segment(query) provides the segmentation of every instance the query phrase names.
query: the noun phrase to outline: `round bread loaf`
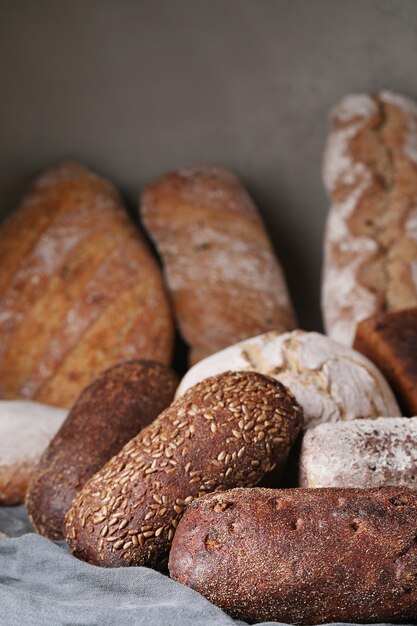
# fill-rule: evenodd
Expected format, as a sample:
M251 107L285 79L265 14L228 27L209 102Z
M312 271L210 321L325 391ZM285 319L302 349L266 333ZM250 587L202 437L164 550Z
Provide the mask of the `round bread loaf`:
M0 227L0 399L30 399L62 407L70 407L83 389L100 371L122 360L144 358L169 364L173 345L173 324L160 270L141 234L129 219L120 196L112 185L79 163L62 162L47 170L36 182L19 207Z
M312 488L323 487L353 487L360 488L390 485L417 488L417 418L382 417L375 420L358 420L348 423L321 424L305 433L301 442L299 486Z
M68 411L35 402L34 401L0 401L0 504L7 505L14 505L23 502L28 485L42 454L67 417Z
M89 481L75 499L66 517L66 537L72 551L78 557L94 564L107 566L138 565L155 566L166 556L178 522L187 506L193 499L206 493L241 486L254 486L275 464L293 442L302 427L302 411L292 395L277 381L253 372L229 373L205 380L193 388L169 407L150 425L131 441Z
M205 357L238 341L274 329L284 332L295 327L294 316L283 272L256 207L244 187L232 172L215 165L201 164L188 167L166 174L147 187L142 195L141 210L143 221L163 259L166 282L171 294L179 328L190 349L190 363L193 364Z
M157 417L172 401L178 378L167 366L151 361L133 360L115 365L102 374L82 392L63 425L46 450L30 483L26 499L26 507L33 526L40 533L52 539L63 538L63 519L74 497L92 475L96 472L134 436Z
M238 343L205 359L191 368L181 381L176 393L177 398L190 387L207 377L215 375L227 370L240 371L250 370L274 377L291 390L299 403L303 407L305 427L313 426L319 423L362 418L373 418L383 415L401 415L400 410L388 385L381 373L367 358L355 351L339 344L319 333L297 330L287 333L270 332Z
M191 504L179 524L170 553L169 570L173 579L194 589L235 617L253 622L274 621L296 624L320 624L328 622L386 622L415 619L417 612L417 543L416 539L417 493L405 488L388 487L379 489L237 489L221 494L211 494Z

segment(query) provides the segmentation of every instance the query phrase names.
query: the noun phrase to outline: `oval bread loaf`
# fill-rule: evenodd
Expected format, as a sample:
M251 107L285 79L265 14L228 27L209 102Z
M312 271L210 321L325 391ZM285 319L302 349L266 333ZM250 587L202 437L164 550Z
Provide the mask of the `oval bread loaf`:
M147 187L142 196L141 213L145 225L163 259L166 281L172 296L177 320L182 335L191 348L190 363L194 363L209 355L238 341L272 329L282 332L294 328L295 323L284 275L258 212L247 192L233 173L219 166L203 164L191 166L163 176Z
M383 417L374 420L356 420L350 423L321 424L305 433L302 441L300 459L300 486L312 488L325 487L353 487L357 488L374 487L390 485L417 488L417 418Z
M331 112L331 127L324 157L324 179L332 204L326 225L322 303L326 331L334 340L352 346L357 323L373 315L417 306L417 276L416 272L417 252L417 105L410 99L384 90L374 97L363 94L346 96Z
M34 528L40 533L52 539L62 539L64 517L75 495L95 472L99 469L142 429L154 420L172 402L178 377L167 367L154 361L134 360L115 365L103 373L83 391L70 412L65 422L44 453L30 484L26 499L26 508Z
M128 217L119 194L111 184L79 163L63 162L47 170L36 182L19 207L0 227L0 398L9 399L17 398L32 399L58 406L70 407L83 389L103 369L119 361L135 358L146 358L169 364L173 345L173 329L170 311L159 268L143 238Z
M338 344L327 337L318 333L296 330L289 333L272 332L248 339L211 356L195 365L182 379L176 393L177 398L190 387L209 376L215 375L227 370L238 371L252 370L274 377L291 390L304 410L305 428L321 423L369 417L373 418L383 415L401 415L400 410L388 385L378 369L367 359L356 351Z
M417 492L404 488L389 487L378 489L290 489L284 490L256 489L237 489L221 494L211 494L191 504L179 524L170 553L169 570L173 579L194 589L235 617L252 622L275 621L296 624L321 624L327 622L386 622L415 619L417 612Z
M0 401L0 504L7 505L14 505L23 502L28 485L42 454L67 417L68 411L36 402L12 400L13 401Z
M302 411L290 392L274 380L252 372L226 373L197 385L169 407L149 426L130 442L89 481L75 499L66 517L66 537L72 551L78 557L95 564L107 566L136 565L156 566L167 554L176 526L186 507L193 499L206 493L241 486L253 486L271 469L293 442L302 427Z

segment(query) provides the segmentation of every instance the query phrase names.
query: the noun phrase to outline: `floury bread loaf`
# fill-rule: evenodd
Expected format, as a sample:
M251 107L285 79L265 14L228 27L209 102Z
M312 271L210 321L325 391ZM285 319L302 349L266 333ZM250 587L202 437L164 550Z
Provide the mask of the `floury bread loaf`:
M141 212L144 223L163 259L166 281L172 297L180 332L190 347L190 364L194 363L209 355L238 341L270 330L289 331L296 325L283 273L257 210L247 192L233 173L216 165L195 165L165 175L148 186L142 195Z
M304 410L304 418L305 428L321 423L369 417L373 418L383 415L400 415L400 410L390 389L382 375L370 361L354 350L338 344L321 334L297 330L292 332L282 334L271 332L241 342L207 358L194 366L183 378L178 388L176 397L180 396L190 387L209 376L215 375L227 370L236 371L252 370L274 377L291 390Z
M67 417L67 411L65 410L30 401L0 401L0 504L7 505L13 505L21 503L24 499L28 485L42 454Z
M25 503L32 524L38 532L52 539L63 539L63 518L74 497L92 475L96 472L130 440L157 417L172 401L177 383L177 377L168 367L152 361L134 360L115 365L100 375L83 391L71 410L65 422L44 453L30 483Z
M375 420L362 419L347 423L327 423L308 430L303 437L300 458L300 486L309 488L332 487L350 487L361 488L391 485L417 488L417 418L382 417Z
M78 163L64 162L48 169L36 182L17 210L0 227L0 399L31 399L68 408L83 389L103 369L119 361L135 358L146 358L168 363L171 357L173 334L172 322L159 268L143 239L128 217L119 194L111 184Z
M332 338L347 345L352 345L357 323L373 315L417 306L417 107L411 100L396 94L384 91L373 97L366 95L353 95L345 97L332 111L330 131L324 158L324 180L331 202L325 237L324 276L322 294L322 304L326 330Z
M275 380L253 372L228 373L205 380L191 389L171 405L150 425L131 441L96 474L76 497L66 517L66 536L73 554L94 564L106 566L139 565L156 566L166 556L179 520L188 504L196 498L206 493L241 486L252 486L258 483L266 472L270 471L291 446L301 429L303 416L301 409L290 392Z
M192 588L235 617L252 622L276 621L290 624L361 623L402 621L410 624L417 617L417 543L416 539L417 493L406 488L392 488L376 489L236 489L220 494L211 494L191 504L179 524L174 538L169 561L170 574L173 579Z

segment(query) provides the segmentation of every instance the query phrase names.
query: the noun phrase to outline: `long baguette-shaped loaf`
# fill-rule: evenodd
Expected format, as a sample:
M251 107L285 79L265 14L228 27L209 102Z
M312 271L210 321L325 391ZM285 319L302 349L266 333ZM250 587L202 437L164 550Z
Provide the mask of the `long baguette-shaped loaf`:
M158 266L142 237L128 217L119 194L110 183L99 177L79 163L65 162L48 169L36 182L20 206L0 227L0 399L24 398L64 407L70 406L85 386L103 369L118 361L134 358L146 358L168 363L171 356L173 331L169 308Z
M30 483L25 503L31 522L38 532L52 539L63 539L63 519L74 497L91 476L95 473L131 439L156 418L172 401L178 378L168 367L152 361L134 360L120 363L105 371L84 390L72 408L65 422L44 453Z
M66 517L66 536L73 554L94 564L106 566L139 565L156 566L167 554L177 525L186 507L193 499L206 493L241 486L252 486L258 483L266 472L270 471L288 450L301 429L303 413L291 393L275 380L253 372L229 373L205 380L191 389L169 407L150 425L131 441L96 474L89 481L75 499Z
M275 621L293 624L321 624L326 622L357 623L404 621L409 623L417 617L417 543L416 538L417 492L404 488L387 487L379 489L236 489L220 494L211 494L192 503L179 523L170 554L169 566L171 577L201 593L214 603L235 617L253 622Z
M269 330L285 331L294 328L295 322L283 273L257 210L248 194L234 174L227 170L213 165L195 165L166 175L149 185L142 195L141 212L143 220L163 259L167 284L173 299L176 316L181 333L191 349L190 358L191 364L233 343Z
M375 314L417 306L417 107L411 100L399 95L384 91L375 96L355 95L345 97L332 111L330 132L324 156L324 180L331 202L325 237L324 280L322 294L322 304L326 330L333 339L352 346L357 323Z

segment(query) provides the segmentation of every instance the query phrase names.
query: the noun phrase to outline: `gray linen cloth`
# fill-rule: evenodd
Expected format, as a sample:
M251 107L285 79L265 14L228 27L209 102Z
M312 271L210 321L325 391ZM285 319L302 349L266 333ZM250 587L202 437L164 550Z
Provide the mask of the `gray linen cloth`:
M150 569L142 567L107 569L93 566L78 560L70 555L65 548L30 532L30 526L22 507L7 508L3 506L0 510L0 530L9 536L0 535L0 626L189 626L240 626L243 622L235 621L196 592L171 580L166 576Z

